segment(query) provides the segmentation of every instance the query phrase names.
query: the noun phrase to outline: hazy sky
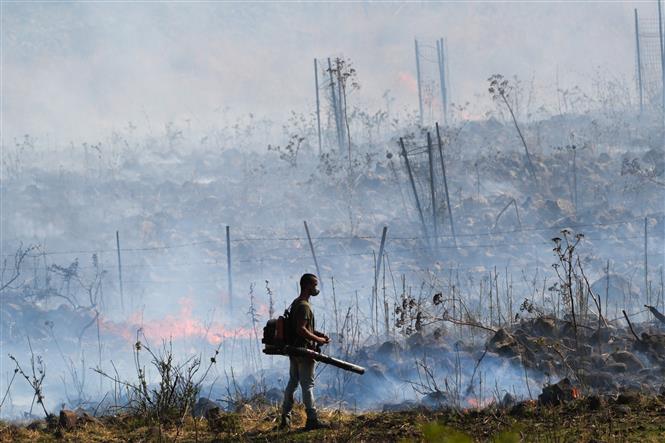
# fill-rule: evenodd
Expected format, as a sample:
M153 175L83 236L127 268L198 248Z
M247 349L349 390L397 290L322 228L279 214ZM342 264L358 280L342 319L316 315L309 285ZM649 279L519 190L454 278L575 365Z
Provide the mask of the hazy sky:
M388 88L397 100L395 106L417 108L413 38L433 44L437 37L447 37L453 101L474 101L474 94L486 94L486 77L495 72L529 78L534 75L539 85L553 89L558 68L560 86L588 85L598 69L632 82L634 72L633 8L655 17L656 1L637 3L616 2L586 3L496 3L263 3L166 2L2 3L3 134L6 142L16 135L27 133L60 141L93 139L132 122L142 128L149 122L160 129L168 121L182 122L186 117L206 127L221 117L215 109L228 107L233 114L250 112L279 120L291 110L310 111L314 103L313 58L341 54L354 60L362 87L354 100L377 105Z

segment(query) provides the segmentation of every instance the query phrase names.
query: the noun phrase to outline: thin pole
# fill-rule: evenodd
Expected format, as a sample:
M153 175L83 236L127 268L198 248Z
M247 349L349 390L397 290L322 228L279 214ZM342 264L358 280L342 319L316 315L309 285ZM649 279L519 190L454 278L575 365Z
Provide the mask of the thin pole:
M323 286L322 277L316 256L311 237L309 229L306 221L303 221L304 225L309 244L313 259L317 273L317 276L321 285L322 288Z
M124 314L125 307L124 309L124 297L123 284L122 271L121 258L120 247L119 232L120 231L116 230L116 243L117 251L118 271L120 295L121 308Z
M450 202L449 196L449 192L447 182L447 177L444 158L442 148L442 143L440 135L439 126L436 122L436 129L441 165L443 175L444 187L446 198L446 202L451 229L452 234L455 246L457 246L455 229L454 224Z
M648 261L647 238L648 240L647 233L647 223L648 221L646 217L644 219L644 280L645 296L647 300L647 303L649 303L648 298Z
M605 309L606 317L608 314L609 291L610 279L609 273L610 269L610 262L608 258L606 265L606 281L605 302Z
M400 144L407 168L408 173L410 181L414 195L418 211L424 234L427 240L429 244L429 240L426 226L418 195L413 176L407 154L404 144L403 140L400 136Z
M432 149L432 145L430 132L428 130L427 135L428 156L430 180L431 201L432 207L432 214L434 237L434 242L436 248L438 245L438 231L436 211L436 203L434 181L434 171Z
M574 206L575 216L577 219L578 205L578 188L577 184L576 165L576 146L572 145L573 155L573 176L574 198Z
M441 92L442 108L444 122L447 126L447 89L445 71L445 61L444 54L443 39L439 39L437 42L437 58L439 70L440 92Z
M421 80L420 65L420 61L419 48L417 39L414 39L415 43L416 68L417 74L418 100L419 98L419 120L421 127L423 124L423 106L422 93Z
M346 130L345 126L346 116L346 110L343 102L344 94L343 95L342 75L340 63L340 59L336 57L337 92L338 105L337 107L339 115L340 139L340 151L343 150L342 144L346 136ZM350 164L350 157L349 162Z
M232 274L231 257L230 234L230 226L226 225L226 235L227 257L227 264L228 284L229 306L231 310L233 306L233 293Z
M640 110L640 114L644 113L643 112L643 86L642 82L641 59L640 43L639 34L639 29L638 12L635 7L634 14L636 47L637 63L638 87Z
M374 283L375 289L377 286L377 282L379 274L380 275L382 259L383 257L385 243L388 226L384 226L382 231L382 235L380 245L379 254L376 262L376 266Z
M319 95L318 72L318 63L316 57L314 60L315 88L316 94L316 106L317 126L318 142L319 152L319 156L321 156L322 152L321 124L320 117L320 99Z
M335 89L335 85L333 76L331 63L330 58L327 59L328 65L328 70L330 78L331 91L332 95L332 100L335 119L338 147L341 152L342 148L342 141L340 129L340 125L341 125L339 112Z
M665 51L663 38L663 34L662 13L661 0L658 0L658 16L659 32L660 52L661 58L662 94L662 105L663 117L665 120Z

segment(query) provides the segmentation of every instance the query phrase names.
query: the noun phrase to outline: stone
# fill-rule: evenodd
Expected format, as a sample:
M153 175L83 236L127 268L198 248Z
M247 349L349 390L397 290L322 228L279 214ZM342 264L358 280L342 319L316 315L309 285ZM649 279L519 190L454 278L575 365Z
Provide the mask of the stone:
M61 428L68 430L74 429L77 425L78 417L74 411L64 409L60 411L58 423Z
M206 411L205 416L206 420L208 421L208 425L210 429L214 432L221 432L225 430L223 415L221 408L215 407Z
M101 421L87 412L82 412L78 419L78 425L93 423L91 424L100 425Z
M45 432L48 428L47 423L43 420L35 420L28 424L26 427L28 430L40 432Z
M630 414L631 410L631 408L627 405L618 405L615 407L615 411L620 414L625 415L626 415Z
M538 317L533 323L532 331L534 335L542 336L551 338L556 336L556 323L555 319L548 317Z
M632 391L626 391L619 394L616 399L616 403L620 405L627 405L638 404L640 401L640 397L639 393Z
M200 397L197 401L193 408L192 413L193 417L205 417L207 412L211 409L216 408L221 408L220 405L206 397Z
M623 373L627 372L627 368L626 364L622 363L610 363L605 366L605 370L609 372L618 373Z
M568 378L564 378L555 384L543 387L542 394L539 395L538 400L541 405L551 406L560 405L575 398L575 391L572 384Z
M638 371L645 368L642 363L635 355L628 351L617 351L611 354L612 359L618 363L622 363L626 365L627 369L630 371Z
M589 395L585 400L585 404L586 402L587 409L595 411L601 409L602 405L602 401L600 397L597 395Z
M515 397L511 394L507 392L504 396L500 402L500 406L505 408L510 407L514 405L516 401Z
M420 403L428 409L434 409L434 410L443 408L448 402L448 396L443 392L439 391L431 392L424 396Z

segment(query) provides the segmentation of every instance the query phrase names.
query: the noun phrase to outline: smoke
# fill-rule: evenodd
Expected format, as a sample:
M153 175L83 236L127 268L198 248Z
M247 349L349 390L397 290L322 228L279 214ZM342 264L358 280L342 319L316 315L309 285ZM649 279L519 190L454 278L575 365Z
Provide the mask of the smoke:
M205 130L226 118L220 110L229 109L234 118L251 112L282 123L291 109L308 112L314 108L312 59L343 54L353 60L362 81L357 102L379 106L382 94L389 90L399 107L417 108L417 97L409 77L415 78L413 37L419 38L423 47L445 36L449 53L452 101L459 103L469 101L486 108L486 79L491 73L516 74L523 79L533 78L551 91L579 85L590 89L597 67L619 78L633 78L632 6L651 11L643 4L611 3L599 9L596 4L461 3L319 4L267 3L48 3L2 3L3 136L6 144L26 133L55 144L94 139L132 123L146 133L157 133L169 121Z

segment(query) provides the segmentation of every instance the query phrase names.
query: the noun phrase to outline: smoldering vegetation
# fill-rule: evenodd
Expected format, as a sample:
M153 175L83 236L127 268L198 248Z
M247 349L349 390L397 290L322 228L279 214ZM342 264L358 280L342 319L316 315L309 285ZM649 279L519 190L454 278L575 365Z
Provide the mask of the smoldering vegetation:
M464 105L452 106L447 125L421 124L414 112L355 107L352 92L361 82L347 59L335 71L345 82L343 110L325 101L321 115L322 141L319 148L316 114L292 112L282 125L251 115L201 134L179 121L140 137L134 122L98 141L55 147L28 135L3 148L2 180L1 369L2 417L25 418L78 409L78 417L61 416L60 422L90 420L93 416L132 411L166 422L190 414L221 420L220 411L279 403L286 380L286 358L262 355L260 339L265 321L280 314L297 295L297 280L304 271L320 274L323 292L313 303L319 325L333 340L326 352L368 368L362 377L320 365L316 372L319 405L347 409L473 408L494 405L517 407L526 399L554 405L581 396L596 396L603 401L635 391L657 394L663 385L665 352L663 270L665 158L660 110L650 108L639 114L622 84L600 80L594 95L577 90L556 92L566 105L555 113L526 100L528 88L515 79L492 76L487 85L496 106L483 119L467 120Z

